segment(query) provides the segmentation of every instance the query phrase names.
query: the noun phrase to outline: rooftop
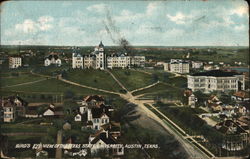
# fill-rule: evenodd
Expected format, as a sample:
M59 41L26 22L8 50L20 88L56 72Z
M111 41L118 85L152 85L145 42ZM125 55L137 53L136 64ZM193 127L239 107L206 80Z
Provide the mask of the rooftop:
M222 77L228 77L236 75L241 75L241 74L234 72L227 72L220 70L210 70L212 71L202 72L196 73L191 76L207 76Z

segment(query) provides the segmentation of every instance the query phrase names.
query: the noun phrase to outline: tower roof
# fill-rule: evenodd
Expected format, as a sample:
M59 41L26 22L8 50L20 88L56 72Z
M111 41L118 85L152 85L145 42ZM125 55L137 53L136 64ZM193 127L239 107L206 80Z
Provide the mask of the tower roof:
M104 47L103 42L102 44L102 40L99 45L99 47Z

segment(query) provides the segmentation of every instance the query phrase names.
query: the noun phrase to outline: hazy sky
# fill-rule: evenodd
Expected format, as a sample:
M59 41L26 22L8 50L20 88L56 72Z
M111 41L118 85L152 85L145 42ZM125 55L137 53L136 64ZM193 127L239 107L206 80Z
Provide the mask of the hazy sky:
M184 46L247 46L249 42L248 29L248 6L246 2L242 0L237 0L233 1L229 0L212 1L212 0L203 1L199 0L187 1L182 0L154 1L63 1L29 1L10 1L1 4L1 44L16 44L37 45L71 45L76 46L97 45L101 39L105 45L117 45L120 38L125 38L133 45Z

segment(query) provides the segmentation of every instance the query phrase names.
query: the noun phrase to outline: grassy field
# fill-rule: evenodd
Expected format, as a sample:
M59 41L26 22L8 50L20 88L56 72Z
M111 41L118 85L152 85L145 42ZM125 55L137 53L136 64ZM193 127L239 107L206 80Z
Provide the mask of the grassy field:
M89 89L85 88L83 88L68 84L60 81L56 79L50 79L36 83L28 85L24 85L20 86L3 88L1 92L2 93L4 94L4 92L18 92L37 94L59 94L57 95L63 94L68 91L72 92L76 95L81 95L100 94L108 94L106 93L105 93Z
M26 124L2 124L1 127L1 132L4 133L16 133L20 132L25 133L25 132L34 133L46 133L47 131L48 126L43 126L35 124L28 124L30 125Z
M5 76L6 77L1 77L0 80L1 85L0 86L2 87L14 85L23 83L30 82L42 79L44 79L44 78L33 75L29 73L21 73L23 74L19 74L18 76L11 76L11 75L7 77Z
M59 66L61 67L49 66L45 67L45 66L40 67L35 69L34 72L45 75L53 76L61 73L61 72L65 70L66 72L70 67L71 66L64 64L66 65Z
M129 70L117 69L113 69L115 70L111 70L111 71L114 75L127 89L131 91L132 90L144 87L149 85L153 83L152 76L148 74L134 70Z
M99 70L85 69L87 70L70 70L67 74L67 79L74 82L85 85L106 90L118 92L122 89L112 77L107 72Z

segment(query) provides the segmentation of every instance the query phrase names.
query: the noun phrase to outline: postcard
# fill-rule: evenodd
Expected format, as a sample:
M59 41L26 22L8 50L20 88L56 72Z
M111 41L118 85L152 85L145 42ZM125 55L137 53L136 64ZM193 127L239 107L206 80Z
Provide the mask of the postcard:
M249 7L247 2L242 0L191 0L187 1L181 0L148 1L142 0L135 1L107 0L38 1L11 0L1 2L1 10L0 89L0 158L15 158L19 159L42 158L54 158L58 159L71 158L98 159L184 159L245 158L249 157L250 140L249 119L250 98L249 71Z

